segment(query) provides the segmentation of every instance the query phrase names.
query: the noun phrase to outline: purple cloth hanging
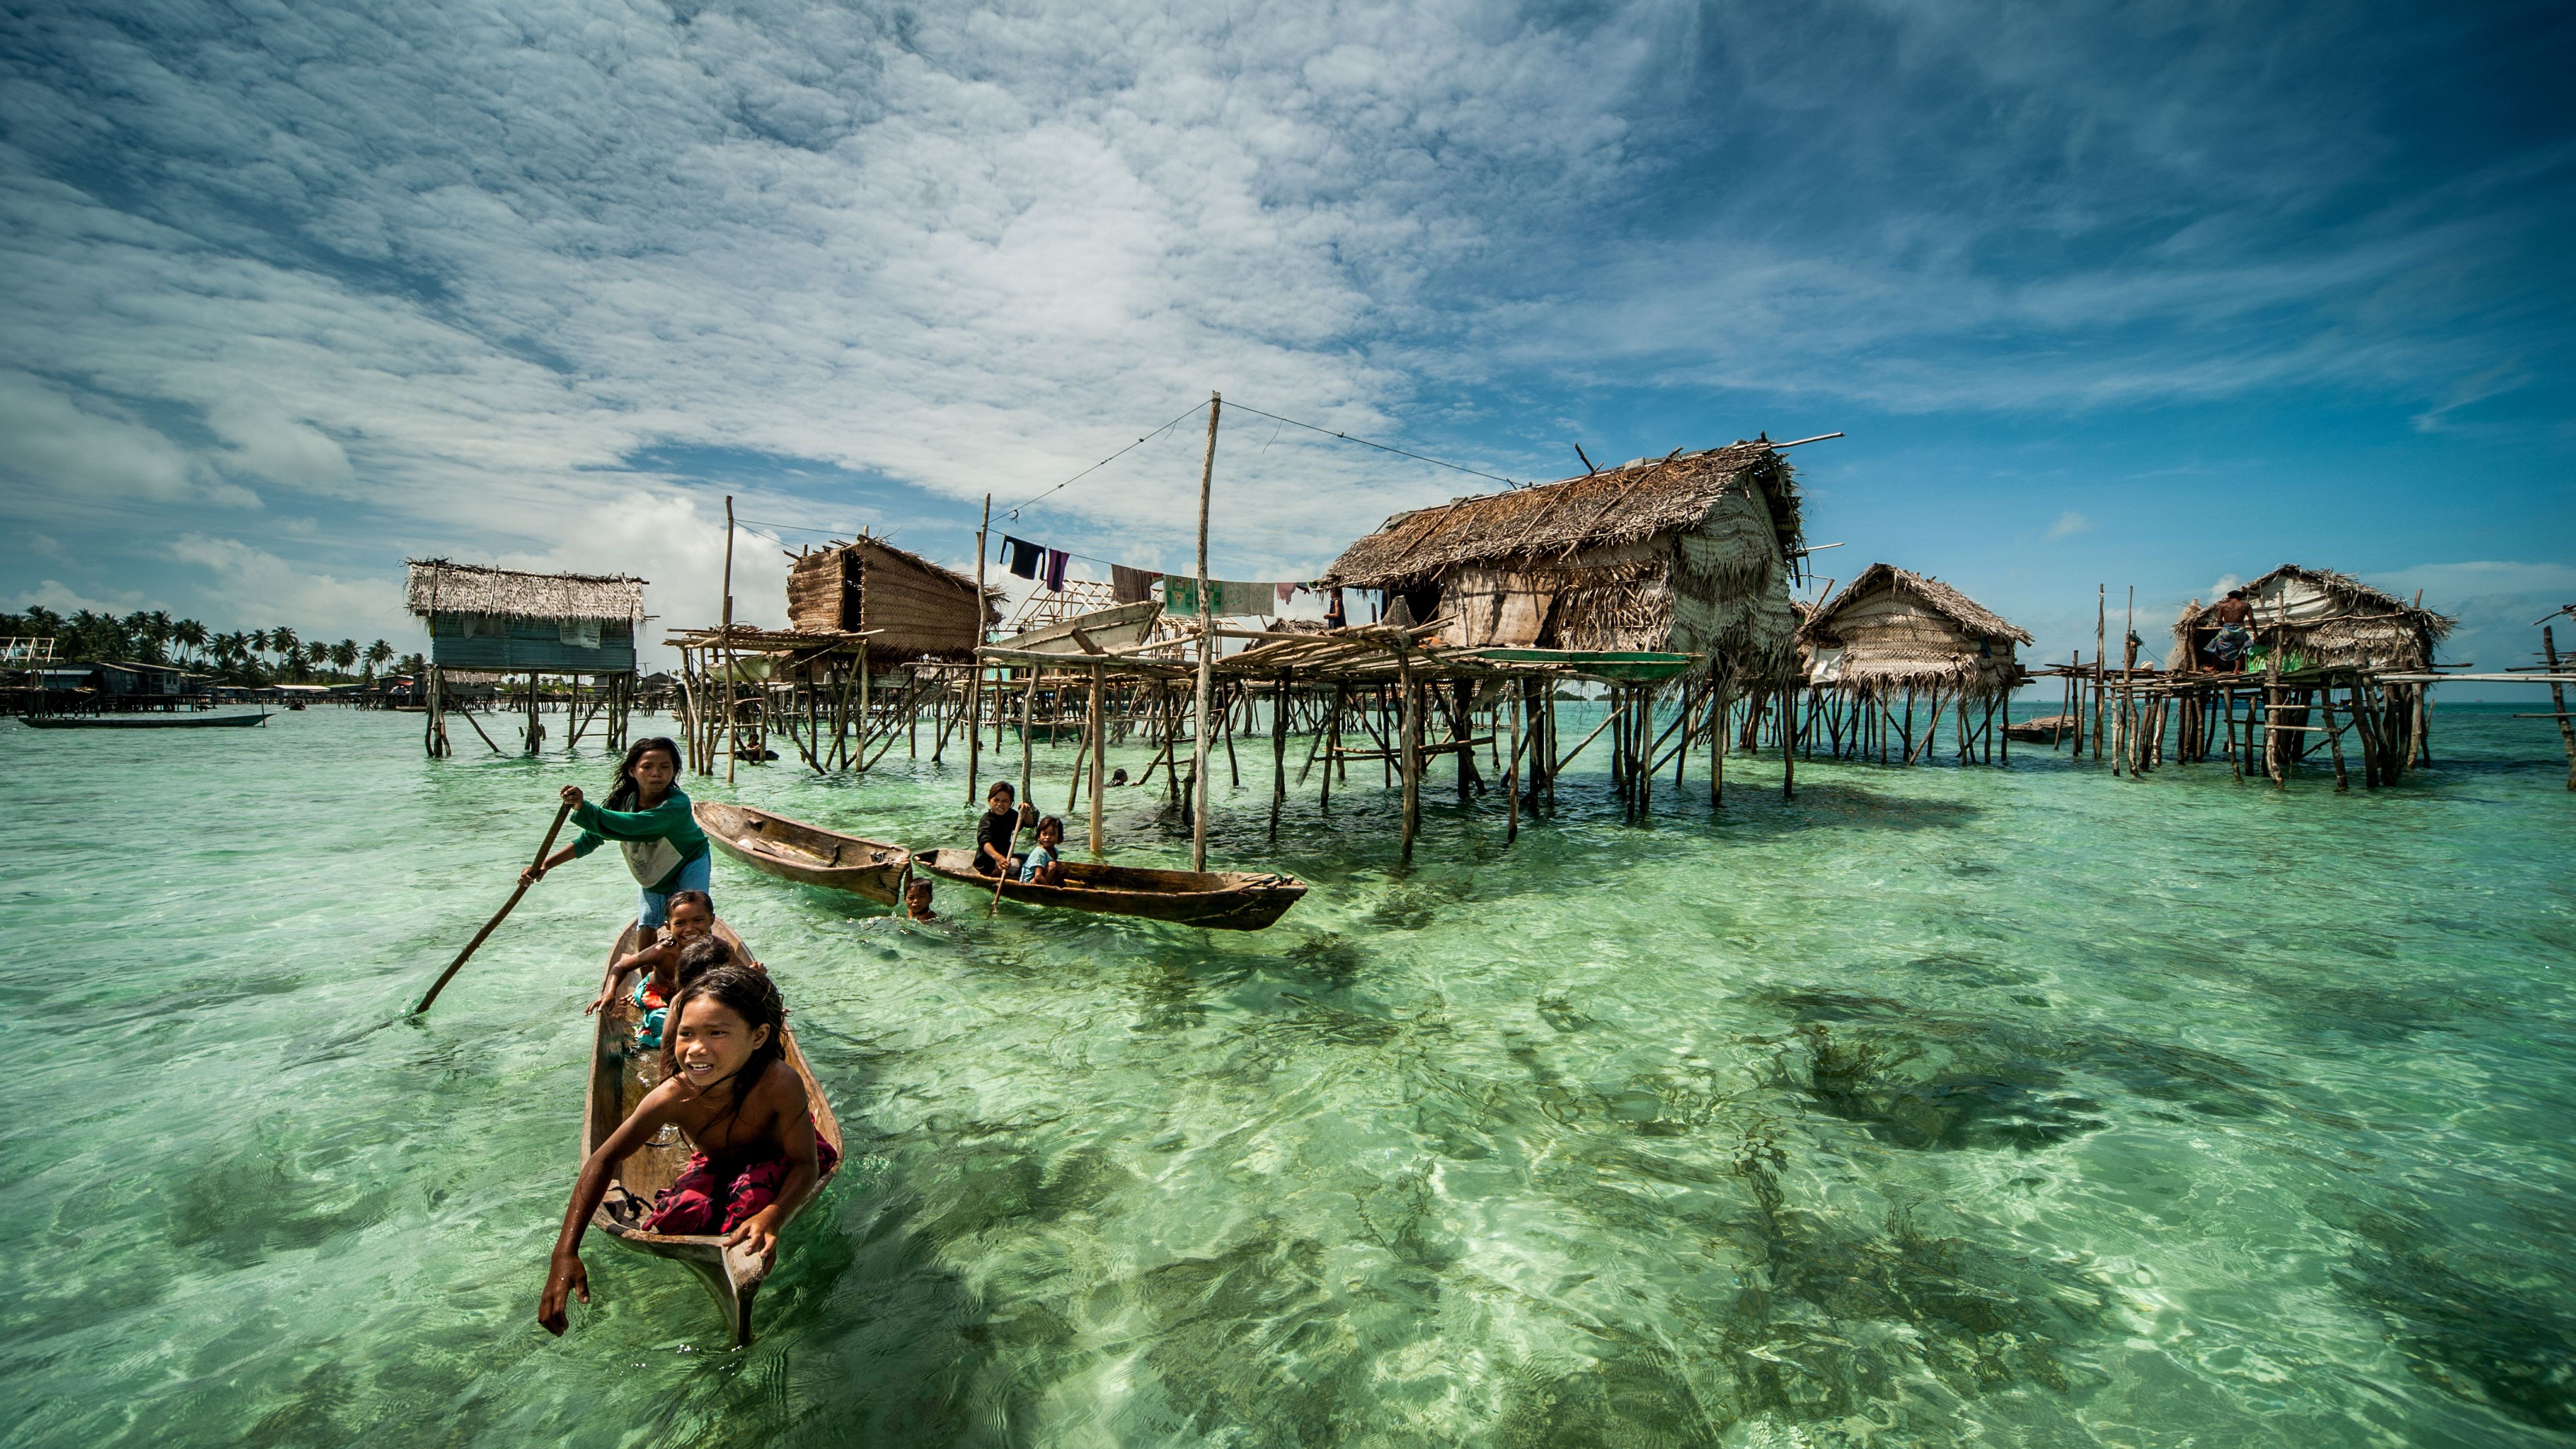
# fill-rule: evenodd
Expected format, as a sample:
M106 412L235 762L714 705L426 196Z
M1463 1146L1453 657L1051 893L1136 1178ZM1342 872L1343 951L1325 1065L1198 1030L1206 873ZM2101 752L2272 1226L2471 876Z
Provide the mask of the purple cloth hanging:
M1062 592L1065 588L1068 554L1064 551L1050 548L1044 551L1043 574L1045 587L1052 591Z

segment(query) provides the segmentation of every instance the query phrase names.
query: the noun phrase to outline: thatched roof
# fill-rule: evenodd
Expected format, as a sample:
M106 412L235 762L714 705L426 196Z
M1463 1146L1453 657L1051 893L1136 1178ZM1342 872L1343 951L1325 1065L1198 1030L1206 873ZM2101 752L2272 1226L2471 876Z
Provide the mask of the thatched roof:
M455 563L444 559L408 560L407 611L423 618L438 613L482 613L552 620L636 621L642 617L645 580L623 575L542 574Z
M1791 469L1765 439L1692 453L1676 453L1553 483L1452 500L1446 505L1395 515L1376 532L1353 543L1326 571L1321 582L1330 587L1387 588L1422 580L1459 565L1530 559L1563 560L1586 548L1633 543L1697 526L1724 493L1748 493L1766 503L1779 549L1790 558L1801 545L1799 505Z
M2284 564L2241 587L2254 607L2254 630L2258 645L2278 638L2309 666L2420 669L2433 663L2434 647L2456 629L2458 620L2414 605L2337 571ZM2196 601L2176 619L2168 668L2184 668L2193 665L2194 631L2206 609Z
M2028 646L2034 642L2033 635L1986 609L1939 579L1921 575L1882 562L1871 565L1835 595L1830 602L1803 617L1800 633L1813 636L1829 646L1837 642L1832 624L1837 611L1885 587L1904 595L1951 622L1973 637L2011 639Z

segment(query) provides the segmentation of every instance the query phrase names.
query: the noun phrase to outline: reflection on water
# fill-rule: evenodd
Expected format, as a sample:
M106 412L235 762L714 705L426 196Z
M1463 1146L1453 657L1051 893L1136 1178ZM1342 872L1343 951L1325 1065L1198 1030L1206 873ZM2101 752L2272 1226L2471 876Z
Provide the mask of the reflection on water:
M1465 815L1435 788L1418 868L1395 872L1392 799L1368 786L1294 804L1273 849L1260 761L1214 824L1214 857L1295 871L1318 887L1278 928L1240 937L989 905L944 885L934 927L719 865L719 906L774 968L848 1135L848 1162L763 1291L761 1341L731 1353L702 1288L669 1265L589 1244L595 1300L560 1343L530 1321L572 1167L596 963L628 900L606 855L548 878L421 1023L399 1012L499 898L546 819L553 786L602 773L602 760L422 762L401 720L312 710L244 740L40 738L3 725L11 797L49 803L6 844L18 930L0 995L19 1069L0 1162L31 1232L0 1270L0 1401L21 1444L1126 1444L2550 1444L2576 1431L2576 1270L2570 1270L2571 825L2546 736L2496 710L2443 712L2444 766L2404 789L2343 797L2232 787L2222 765L2120 783L2020 753L2011 772L1802 766L1799 801L1779 802L1775 761L1735 760L1722 821L1688 788L1631 830L1592 780L1506 853L1494 800ZM789 814L926 845L970 830L962 771L893 760L861 787L752 770L739 795ZM1110 807L1125 859L1162 864L1188 848L1156 792ZM1038 756L1059 790L1071 747Z

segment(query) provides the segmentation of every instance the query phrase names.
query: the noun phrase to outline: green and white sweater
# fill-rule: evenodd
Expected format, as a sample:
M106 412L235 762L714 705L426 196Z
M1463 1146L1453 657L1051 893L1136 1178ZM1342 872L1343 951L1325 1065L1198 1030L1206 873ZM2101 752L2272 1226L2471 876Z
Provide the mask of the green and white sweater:
M587 856L607 840L616 840L634 877L642 889L659 894L675 889L676 878L684 866L709 854L709 841L693 819L691 802L685 793L675 787L653 809L637 811L604 810L586 799L573 812L572 821L583 830L571 847L576 857Z

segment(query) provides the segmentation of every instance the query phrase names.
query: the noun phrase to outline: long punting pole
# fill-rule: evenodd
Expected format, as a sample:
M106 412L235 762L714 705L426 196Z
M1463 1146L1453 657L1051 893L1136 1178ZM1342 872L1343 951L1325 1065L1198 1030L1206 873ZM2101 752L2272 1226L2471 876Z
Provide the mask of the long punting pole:
M1212 601L1210 597L1207 552L1212 469L1221 409L1221 394L1212 391L1200 493L1197 547L1197 590L1200 633L1194 709L1193 871L1205 871L1209 796L1209 723L1214 645Z
M1090 736L1090 779L1089 852L1096 861L1104 852L1104 795L1102 784L1105 759L1104 704L1105 666L1096 663L1092 666L1088 707L1088 732Z
M738 741L736 737L736 704L731 653L730 631L733 620L733 598L730 587L735 521L732 495L727 495L725 500L727 527L722 589L721 623L724 646L718 657L724 669L723 713L721 726L725 743L727 766L726 777L728 784L733 783Z
M522 881L500 908L467 944L429 988L412 1010L412 1016L426 1012L465 963L511 912L529 888L529 883ZM542 866L574 804L567 798L561 804L534 857L534 864Z
M977 643L968 680L966 735L969 749L967 799L970 806L980 803L977 793L980 750L980 707L984 666L979 652L984 640L985 583L991 496L989 492L984 496L982 517L977 533L978 552L976 577L977 591L974 609Z

